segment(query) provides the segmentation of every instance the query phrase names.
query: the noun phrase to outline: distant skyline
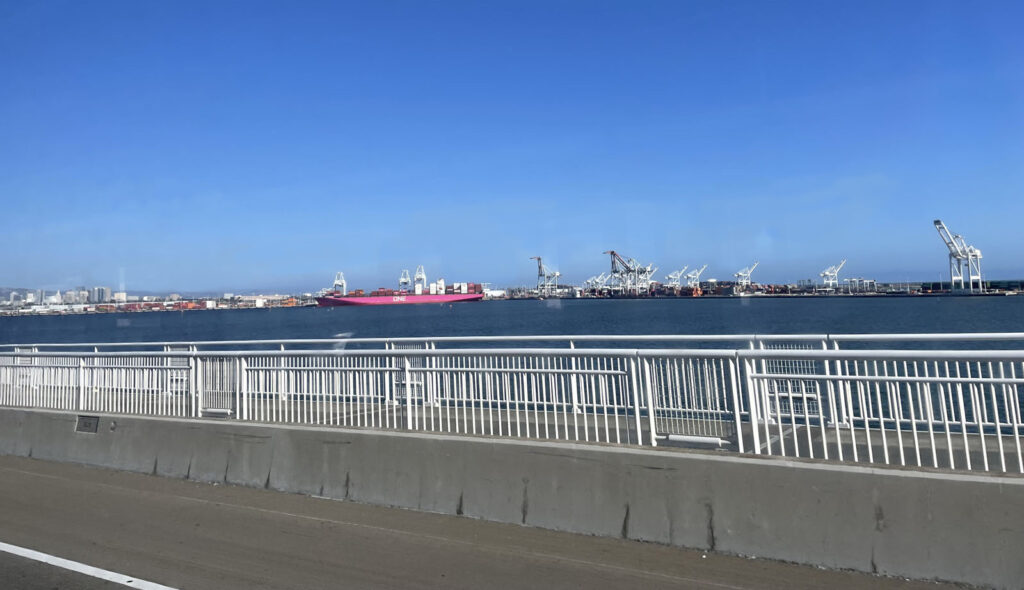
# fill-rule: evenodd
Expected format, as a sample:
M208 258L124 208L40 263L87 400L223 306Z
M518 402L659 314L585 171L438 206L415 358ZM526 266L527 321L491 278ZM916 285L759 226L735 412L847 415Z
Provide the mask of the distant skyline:
M1014 2L516 2L233 3L57 2L47 0L0 5L0 236L0 285L52 289L106 285L148 292L313 291L329 284L340 269L355 289L394 285L402 269L424 264L429 277L512 286L534 283L536 254L574 284L608 269L607 249L659 266L658 280L673 270L709 264L705 276L725 280L757 259L756 282L796 282L848 258L840 278L859 276L885 281L948 281L945 249L931 223L937 217L981 250L987 280L1024 278L1024 34L1024 3Z

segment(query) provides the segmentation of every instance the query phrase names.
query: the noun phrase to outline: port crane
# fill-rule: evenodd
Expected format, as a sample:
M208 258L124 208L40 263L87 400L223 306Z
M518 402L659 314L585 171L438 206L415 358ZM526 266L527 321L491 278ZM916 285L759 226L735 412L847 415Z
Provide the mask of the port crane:
M414 277L414 287L418 288L418 292L425 292L427 289L427 276L424 269L424 265L418 265Z
M584 290L598 290L604 287L610 277L603 272L598 275L591 277L584 282Z
M837 265L832 265L821 272L820 275L823 279L824 287L834 289L839 287L838 273L842 269L846 262L845 258Z
M934 224L941 238L949 250L949 259L951 282L951 290L956 291L967 291L971 293L985 293L981 270L982 252L972 245L968 245L962 235L952 233L940 219L935 219ZM967 282L965 286L965 269L967 274Z
M696 269L691 271L685 275L686 286L690 288L695 288L700 286L700 276L706 269L708 265L706 264L699 269Z
M680 270L670 273L665 277L668 282L664 285L673 288L677 288L681 286L681 280L684 276L688 268L688 264Z
M529 259L537 261L538 269L538 282L537 289L539 295L550 295L558 288L558 278L561 276L559 271L551 271L547 266L543 264L542 258L538 256L534 256Z
M343 296L347 296L347 284L343 272L338 271L336 274L333 284L333 289L340 292Z
M401 290L408 291L412 283L408 269L403 269L399 281L399 286Z
M643 266L634 258L625 259L612 249L603 253L611 256L611 273L608 282L612 284L613 289L628 294L638 294L650 290L651 277L658 269L651 264Z
M759 264L758 260L750 266L742 269L733 275L736 277L736 285L739 287L750 287L751 283L751 275L754 270Z

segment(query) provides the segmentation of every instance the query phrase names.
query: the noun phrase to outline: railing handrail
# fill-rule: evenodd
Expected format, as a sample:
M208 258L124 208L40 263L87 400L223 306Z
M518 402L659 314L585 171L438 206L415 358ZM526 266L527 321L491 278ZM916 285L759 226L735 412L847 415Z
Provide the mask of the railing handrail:
M245 346L349 344L406 344L432 342L437 343L512 342L689 342L697 341L710 342L743 342L753 340L808 340L815 341L829 338L824 334L782 335L772 334L720 334L704 335L696 334L674 335L621 335L617 334L599 335L534 335L512 336L503 335L396 337L390 338L378 337L356 338L253 340L166 341L106 342L5 344L0 344L0 348L89 348L168 347ZM1024 333L1020 333L1020 339L1024 340Z
M149 341L54 343L6 344L0 344L0 349L9 348L119 348L140 347L189 347L216 346L246 346L304 344L308 345L319 344L338 344L351 341L350 339L340 338L328 338L326 339L284 339L262 340L222 340L200 341Z
M180 351L131 351L97 352L93 351L65 352L37 351L0 352L1 357L32 358L227 358L252 357L390 357L400 358L413 357L445 357L450 356L471 357L504 356L573 357L614 357L618 358L633 357L660 352L662 356L700 356L706 358L734 358L737 351L733 349L657 349L601 348L571 349L551 348L476 348L472 349L334 349L312 350L239 350L220 351L216 350Z
M819 349L815 350L785 349L749 349L736 351L738 358L757 359L824 360L862 360L970 361L993 361L1024 360L1024 350L924 350L920 349L906 350ZM671 355L671 351L661 351Z
M1024 350L937 350L915 349L900 350L822 349L737 349L715 348L682 349L584 348L471 348L449 349L338 349L298 350L186 350L172 351L1 351L0 356L20 358L232 358L257 356L264 357L439 357L449 356L470 357L505 356L568 357L710 358L862 361L866 360L963 361L1024 361Z
M626 334L493 335L469 336L430 336L351 338L226 340L184 341L156 341L0 344L0 349L31 348L41 349L85 348L176 347L271 346L308 345L377 344L508 342L750 342L809 341L844 342L978 341L1024 341L1024 332L966 332L962 333L899 333L877 334L824 333L820 334L676 334L670 335L648 334L644 335Z

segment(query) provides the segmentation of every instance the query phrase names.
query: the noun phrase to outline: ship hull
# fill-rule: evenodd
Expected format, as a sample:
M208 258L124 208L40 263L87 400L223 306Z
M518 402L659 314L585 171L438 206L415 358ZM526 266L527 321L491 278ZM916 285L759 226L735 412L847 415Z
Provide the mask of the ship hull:
M404 295L374 296L360 296L356 297L328 295L316 298L317 305L321 307L346 306L387 305L420 304L435 303L449 303L473 301L478 301L483 298L483 294L462 294L424 295L406 294Z

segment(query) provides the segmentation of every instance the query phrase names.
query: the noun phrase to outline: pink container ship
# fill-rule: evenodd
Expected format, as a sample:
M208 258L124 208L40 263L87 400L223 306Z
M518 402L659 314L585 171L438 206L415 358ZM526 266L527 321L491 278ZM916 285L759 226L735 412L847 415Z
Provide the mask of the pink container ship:
M482 285L477 283L454 283L448 286L443 279L428 284L423 267L418 266L414 280L410 278L408 270L403 270L399 283L399 289L382 288L366 293L360 289L349 292L342 272L337 273L332 289L322 291L315 299L320 307L359 305L391 305L464 302L481 300L484 296Z

